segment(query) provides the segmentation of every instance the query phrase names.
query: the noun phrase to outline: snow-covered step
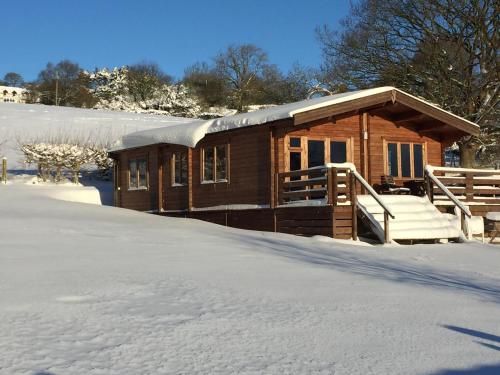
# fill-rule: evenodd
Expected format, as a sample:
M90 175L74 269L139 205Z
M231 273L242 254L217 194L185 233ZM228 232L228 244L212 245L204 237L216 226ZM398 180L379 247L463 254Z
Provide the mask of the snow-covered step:
M457 238L461 236L460 221L456 216L442 213L429 201L427 197L420 197L408 195L381 195L380 197L386 206L391 210L395 217L394 219L389 218L389 235L392 240L421 240L436 239ZM374 232L382 241L384 238L384 210L375 200L371 195L360 195L358 198L358 204L360 209L368 220L371 227Z

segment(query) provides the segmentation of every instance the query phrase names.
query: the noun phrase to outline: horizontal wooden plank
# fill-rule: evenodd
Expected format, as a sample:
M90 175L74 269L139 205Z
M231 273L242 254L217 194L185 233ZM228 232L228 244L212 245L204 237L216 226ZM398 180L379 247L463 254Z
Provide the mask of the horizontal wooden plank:
M352 220L351 218L341 219L334 217L333 225L336 227L351 227L352 225Z
M277 222L280 227L331 227L331 223L332 223L331 219L318 219L314 220L308 219L310 220L294 219L287 219L285 220L278 220Z
M352 232L352 227L334 227L334 235L341 234L351 234Z
M352 235L348 234L334 234L334 238L339 239L351 239L352 237Z
M290 188L301 187L311 186L318 185L325 186L327 181L325 177L320 177L322 178L314 179L301 180L287 181L282 183L284 189Z
M331 227L313 227L315 228L309 227L279 227L279 232L291 234L308 235L310 236L315 235L319 235L332 236L333 232Z
M350 205L343 205L341 206L336 206L333 208L333 212L337 215L341 213L347 212L350 213L352 212L352 206Z
M326 168L317 168L319 169L303 170L298 170L286 172L282 172L278 174L280 178L293 177L300 177L304 176L315 177L319 177L325 175Z
M305 190L295 191L283 192L281 195L282 199L301 198L321 198L326 196L326 189L318 189L314 190Z
M332 213L331 206L326 206L321 208L315 207L314 208L308 207L300 207L280 208L276 209L276 216L277 220L289 220L300 219L305 220L312 219L319 219L330 220Z

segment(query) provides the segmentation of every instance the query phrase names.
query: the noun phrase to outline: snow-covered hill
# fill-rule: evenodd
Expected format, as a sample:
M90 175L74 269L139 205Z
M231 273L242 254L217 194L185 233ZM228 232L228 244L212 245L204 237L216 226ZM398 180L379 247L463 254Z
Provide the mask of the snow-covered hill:
M0 156L6 156L9 161L9 169L17 169L24 168L21 155L17 149L17 140L36 139L43 139L60 136L64 138L97 139L103 142L112 142L122 137L123 135L137 131L167 126L192 121L193 119L160 115L152 115L103 110L85 109L27 104L0 103Z
M0 247L0 368L1 374L276 374L500 374L500 277L498 269L500 254L498 247L476 244L424 245L403 247L359 246L323 238L302 238L289 235L238 230L193 220L160 217L117 208L54 200L58 197L75 201L80 191L86 197L97 192L91 187L74 189L73 194L59 195L67 187L12 184L0 187L0 225L2 236Z

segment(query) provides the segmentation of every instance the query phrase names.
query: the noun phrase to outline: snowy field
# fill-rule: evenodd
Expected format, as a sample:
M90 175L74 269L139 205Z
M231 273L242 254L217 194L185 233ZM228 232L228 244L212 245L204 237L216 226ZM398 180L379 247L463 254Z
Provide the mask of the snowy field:
M237 230L193 220L166 218L111 207L73 202L80 200L98 204L101 196L94 187L45 186L16 183L0 187L0 374L9 374L348 374L500 374L500 247L473 243L390 247L356 245L324 238L302 238L288 235Z
M113 143L126 134L143 130L169 126L194 121L190 119L158 115L151 115L113 111L51 106L32 104L0 103L0 157L7 156L9 163L9 169L25 169L22 155L18 150L18 140L25 141L35 139L45 140L57 137L95 141L105 143Z

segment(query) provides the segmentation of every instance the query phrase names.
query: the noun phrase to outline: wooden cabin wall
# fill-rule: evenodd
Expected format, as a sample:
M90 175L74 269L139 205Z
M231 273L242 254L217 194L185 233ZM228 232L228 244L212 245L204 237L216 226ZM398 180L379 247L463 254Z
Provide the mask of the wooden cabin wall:
M285 136L305 136L313 138L350 138L352 143L352 160L358 170L362 172L362 162L361 145L363 141L363 113L335 117L334 119L317 120L300 126L293 126L293 120L289 119L279 121L269 125L254 126L206 136L192 152L192 207L199 208L236 204L265 205L270 204L273 175L270 168L274 165L274 172L285 171L286 157ZM159 155L163 165L162 183L163 199L163 210L174 211L188 209L188 186L171 186L171 154L176 151L188 149L182 146L165 145L144 147L120 152L120 185L119 200L122 207L144 211L157 210L159 206L158 191L158 161ZM443 144L437 139L420 135L410 127L400 126L380 116L368 115L368 144L369 156L368 161L369 181L372 185L381 183L381 176L385 174L384 141L416 142L426 144L427 163L434 165L442 165ZM201 149L205 146L223 145L229 143L229 156L228 160L229 182L201 183ZM148 190L128 190L128 159L146 155L148 159ZM274 139L274 155L271 157L271 128ZM396 179L396 183L402 183L401 179Z
M441 142L428 136L422 136L410 127L401 125L399 126L392 122L379 116L370 115L368 123L369 173L368 181L372 185L381 184L381 177L385 174L384 141L392 142L412 142L425 144L427 157L427 164L438 166L442 165L443 161L443 150ZM393 178L397 184L402 184L405 179L399 178Z
M369 115L367 128L368 134L368 174L367 179L372 185L381 183L381 178L385 173L384 141L412 142L425 144L428 164L439 166L443 164L443 146L441 141L428 136L422 136L410 127L399 126L387 119L374 115ZM358 171L362 172L362 158L361 145L363 141L363 115L362 113L331 119L323 119L295 127L291 123L277 130L276 148L277 172L286 171L285 159L288 155L285 143L285 136L294 137L306 136L313 138L351 138L353 147L352 160ZM403 179L396 178L395 183L403 184Z
M211 134L206 136L193 151L193 207L199 208L233 204L254 204L265 205L270 203L270 155L269 126L264 125L245 128L219 134ZM205 146L223 145L229 143L229 181L216 183L201 183L201 149Z
M119 193L120 197L119 199L121 207L142 211L151 211L157 209L158 201L158 178L158 146L149 146L136 149L127 150L120 152L119 157L120 164L119 176L120 188ZM146 157L148 162L148 189L130 190L128 184L129 174L129 160L138 157Z
M173 186L172 181L173 172L172 158L172 154L176 152L187 152L188 148L183 146L171 145L160 147L161 158L163 165L163 201L163 210L171 211L188 210L188 186Z
M352 161L359 171L361 168L360 138L361 124L361 115L355 115L335 119L337 120L325 119L319 120L297 127L290 124L277 132L279 156L279 171L285 171L285 159L287 156L285 141L285 136L294 137L304 136L321 139L326 138L349 138L353 140Z

